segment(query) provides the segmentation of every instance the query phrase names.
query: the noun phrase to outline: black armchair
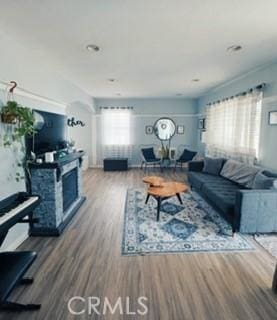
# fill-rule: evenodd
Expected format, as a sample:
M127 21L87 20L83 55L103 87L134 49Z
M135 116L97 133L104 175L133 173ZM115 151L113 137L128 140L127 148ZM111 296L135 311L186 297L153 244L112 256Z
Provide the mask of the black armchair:
M154 147L143 147L145 148L141 148L141 154L142 160L141 164L141 168L142 170L144 166L144 170L146 173L146 171L149 166L156 167L156 165L160 167L161 173L162 171L162 160L159 158L157 158L154 152Z
M182 153L180 157L175 161L175 164L174 171L176 171L176 168L179 166L182 170L183 164L187 163L193 159L197 153L198 152L192 151L191 151L185 148Z

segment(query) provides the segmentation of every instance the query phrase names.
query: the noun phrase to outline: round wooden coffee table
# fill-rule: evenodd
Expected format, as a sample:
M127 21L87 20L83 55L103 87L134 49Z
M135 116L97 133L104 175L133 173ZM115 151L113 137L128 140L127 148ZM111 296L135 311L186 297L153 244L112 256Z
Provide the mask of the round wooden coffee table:
M160 186L164 181L164 179L158 176L146 176L143 178L143 182L149 184L151 186Z
M160 184L158 185L150 185L147 191L147 196L145 204L146 203L147 204L150 197L151 196L157 200L157 221L159 221L160 213L160 209L162 201L177 195L178 201L179 199L180 204L183 204L180 194L180 193L189 191L189 187L185 184L180 182L160 182Z

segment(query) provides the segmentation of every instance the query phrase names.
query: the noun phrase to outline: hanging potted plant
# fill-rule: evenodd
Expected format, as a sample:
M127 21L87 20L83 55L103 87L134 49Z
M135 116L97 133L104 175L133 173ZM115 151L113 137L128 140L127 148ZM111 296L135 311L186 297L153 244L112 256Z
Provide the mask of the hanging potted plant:
M35 129L34 122L35 124L35 119L32 110L29 108L21 106L18 106L16 116L18 126L15 129L15 139L18 140L26 136L31 136L36 132Z
M8 101L6 105L2 107L1 114L1 121L4 123L11 124L15 124L17 120L17 117L18 103L14 101Z
M2 107L1 114L1 119L3 123L10 124L16 124L14 131L13 139L18 141L19 140L23 137L25 136L29 136L35 133L34 124L35 119L31 109L20 105L15 101L8 101L6 105Z
M12 127L4 127L3 144L4 147L11 147L15 153L17 157L17 162L18 170L21 166L25 172L28 171L27 164L28 160L27 160L25 152L25 148L24 137L28 136L32 136L35 132L35 119L31 109L20 105L15 101L9 101L1 108L1 120L3 123L12 125ZM16 173L16 181L20 181L21 179L25 179L25 177L19 169Z

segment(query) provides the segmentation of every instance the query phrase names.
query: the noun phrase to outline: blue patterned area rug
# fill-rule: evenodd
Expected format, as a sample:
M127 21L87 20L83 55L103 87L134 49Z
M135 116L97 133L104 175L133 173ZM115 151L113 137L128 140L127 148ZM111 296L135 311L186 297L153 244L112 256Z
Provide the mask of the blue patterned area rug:
M174 197L164 201L161 206L160 221L156 222L157 204L156 200L150 197L148 204L145 206L146 191L143 189L129 189L127 193L124 222L122 249L122 255L142 255L149 254L203 252L215 252L230 251L253 250L254 248L246 238L238 233L233 238L231 227L214 209L195 192L182 194L183 205L179 205L178 198Z

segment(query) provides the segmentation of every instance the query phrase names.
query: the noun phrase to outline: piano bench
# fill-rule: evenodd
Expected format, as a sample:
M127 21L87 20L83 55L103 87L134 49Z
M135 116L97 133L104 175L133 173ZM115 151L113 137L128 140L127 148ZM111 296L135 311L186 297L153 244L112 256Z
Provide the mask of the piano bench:
M25 282L23 277L36 258L37 256L36 252L28 251L22 251L20 252L0 252L0 310L16 310L18 311L23 310L38 309L40 305L28 305L19 304L12 302L7 301L8 297L14 288L19 284ZM28 283L30 279L28 277L26 282ZM37 306L37 308L33 307Z

